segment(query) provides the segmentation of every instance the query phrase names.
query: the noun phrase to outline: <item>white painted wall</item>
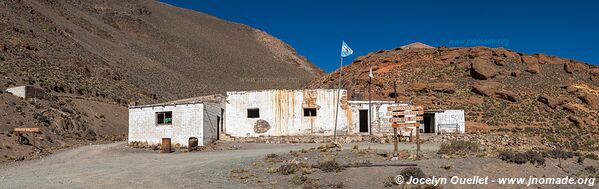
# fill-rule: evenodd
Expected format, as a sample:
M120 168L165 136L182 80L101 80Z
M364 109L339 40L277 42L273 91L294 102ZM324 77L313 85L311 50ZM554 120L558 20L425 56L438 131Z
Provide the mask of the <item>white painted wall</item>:
M195 104L190 104L135 107L129 108L129 130L128 141L131 142L137 141L142 142L147 142L152 145L160 144L163 138L171 138L172 145L179 144L182 146L187 146L190 137L196 137L200 146L207 144L216 138L215 131L216 122L214 110L216 105L211 104L206 106L200 102ZM172 111L172 124L168 125L156 125L156 112ZM220 107L218 111L220 115Z
M392 116L387 115L388 110L386 109L390 106L396 105L395 101L372 101L372 108L371 117L372 127L373 133L388 133L392 131L391 122L390 124L389 120ZM360 123L359 110L369 110L369 101L348 101L352 109L353 121L354 121L351 125L358 134ZM408 105L406 104L400 104L403 105Z
M464 133L465 131L465 121L464 110L448 110L439 113L435 113L435 131L438 133L455 133L456 131L455 127L452 125L457 125L458 131L460 133Z
M229 135L236 137L279 136L306 135L333 135L335 119L336 104L339 92L335 89L316 89L312 90L277 90L245 91L227 92L225 132ZM347 102L346 90L341 90L341 102L339 108L337 134L342 134L355 133L353 127L348 127L354 118L352 109ZM267 121L270 125L270 129L264 133L256 133L254 130L254 124L260 119ZM303 112L303 107L313 107L317 108L317 116L313 117L304 117ZM259 108L260 112L260 118L247 118L247 108Z
M19 86L17 87L7 88L6 91L14 95L22 98L39 97L44 97L47 95L45 91L42 89L31 86Z

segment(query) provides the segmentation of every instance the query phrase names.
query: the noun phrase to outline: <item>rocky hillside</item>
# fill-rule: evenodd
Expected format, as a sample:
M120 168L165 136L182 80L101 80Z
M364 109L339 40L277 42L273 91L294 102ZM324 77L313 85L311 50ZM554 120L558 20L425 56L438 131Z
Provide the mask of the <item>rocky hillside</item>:
M60 148L81 141L122 139L127 130L126 105L133 102L148 103L178 99L235 90L278 88L299 88L315 77L324 73L288 45L262 31L243 25L229 22L201 13L175 7L154 1L144 0L60 0L7 0L0 3L0 90L19 85L33 85L44 89L51 95L45 99L19 99L5 92L0 94L0 110L2 118L0 125L1 142L0 155L7 159L18 159L22 156L29 157L32 153L53 147ZM22 138L9 131L16 127L42 127L42 134L24 134L29 141L27 145L16 145Z
M502 48L473 47L469 48L450 48L444 47L436 48L417 43L390 50L382 50L359 57L343 68L344 73L342 78L343 88L347 89L353 99L365 100L368 96L367 90L370 65L372 65L375 77L372 84L372 94L374 99L394 100L393 81L397 83L397 94L400 100L410 100L423 105L428 109L447 109L452 108L465 109L467 121L472 130L476 127L499 126L505 128L529 126L551 128L560 127L587 130L592 133L596 133L599 119L599 67L574 60L539 54L525 54ZM339 69L326 76L313 80L307 88L333 88L338 85Z

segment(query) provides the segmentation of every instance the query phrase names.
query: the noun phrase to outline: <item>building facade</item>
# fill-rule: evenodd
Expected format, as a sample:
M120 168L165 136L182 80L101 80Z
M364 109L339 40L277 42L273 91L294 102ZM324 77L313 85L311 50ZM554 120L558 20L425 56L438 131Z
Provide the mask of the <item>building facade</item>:
M347 101L347 91L334 89L307 89L305 90L271 90L249 91L235 91L227 92L225 96L219 95L187 99L159 104L129 107L129 142L146 142L152 145L161 143L162 138L171 138L171 143L186 147L191 139L197 139L200 146L225 137L241 138L245 137L296 136L330 136L334 134L345 135L392 134L393 130L389 121L388 106L409 106L410 102L376 101ZM424 120L420 122L420 133L463 133L465 129L464 110L424 110ZM416 127L411 127L400 131L403 136L415 135Z
M224 107L222 103L218 102L180 101L161 104L134 106L129 107L129 127L128 142L146 142L150 145L156 145L160 144L163 138L170 138L173 145L188 146L191 140L196 140L199 146L206 145L218 139L224 124L223 116L224 112Z
M347 92L344 90L328 89L315 89L313 90L272 90L250 91L241 91L227 92L225 132L228 136L238 137L281 136L314 135L333 135L335 128L335 122L337 122L337 134L344 134L356 132L352 125L353 113L347 101ZM339 105L337 98L341 98Z

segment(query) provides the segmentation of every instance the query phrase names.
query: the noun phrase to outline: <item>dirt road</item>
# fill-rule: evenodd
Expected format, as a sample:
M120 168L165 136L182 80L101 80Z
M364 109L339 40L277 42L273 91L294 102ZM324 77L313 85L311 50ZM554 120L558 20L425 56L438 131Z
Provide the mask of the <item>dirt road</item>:
M0 167L0 188L248 188L240 183L229 179L229 173L233 168L246 165L270 153L283 153L304 148L316 147L322 144L238 144L241 149L233 150L164 154L129 148L124 142L111 144L86 146L58 153L42 159L11 164ZM390 144L359 144L364 147L372 146L381 149L392 149ZM434 151L436 146L422 146L425 151ZM401 149L414 149L412 144L401 145Z

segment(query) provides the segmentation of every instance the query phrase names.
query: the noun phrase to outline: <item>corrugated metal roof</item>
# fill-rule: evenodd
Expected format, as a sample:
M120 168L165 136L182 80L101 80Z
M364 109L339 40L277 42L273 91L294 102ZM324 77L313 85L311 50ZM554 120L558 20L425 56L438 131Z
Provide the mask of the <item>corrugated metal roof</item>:
M160 106L177 105L190 104L211 103L217 103L224 102L225 100L225 96L221 94L213 94L215 95L211 95L196 97L185 99L183 99L172 101L162 103L152 104L143 105L129 106L130 109L134 108L153 107Z

